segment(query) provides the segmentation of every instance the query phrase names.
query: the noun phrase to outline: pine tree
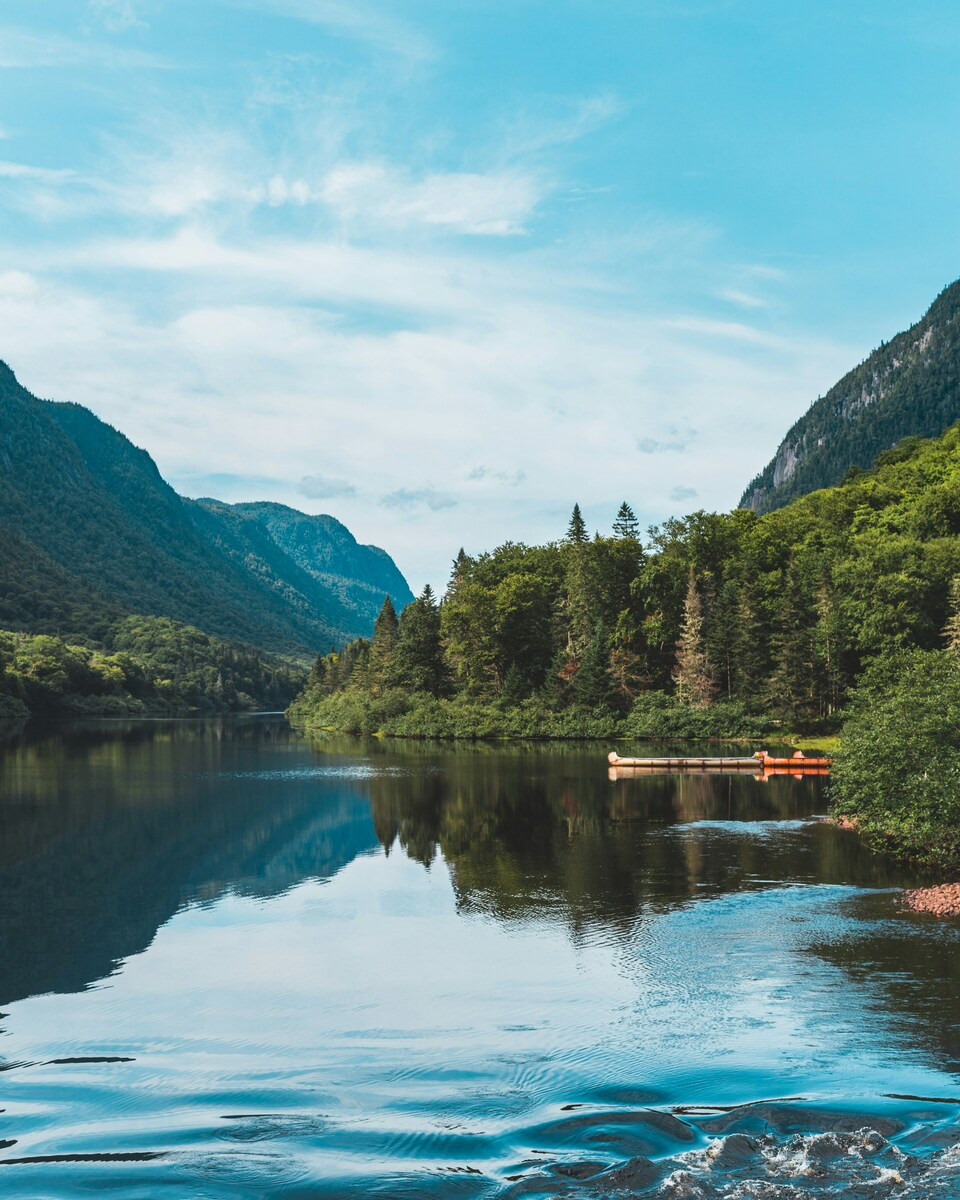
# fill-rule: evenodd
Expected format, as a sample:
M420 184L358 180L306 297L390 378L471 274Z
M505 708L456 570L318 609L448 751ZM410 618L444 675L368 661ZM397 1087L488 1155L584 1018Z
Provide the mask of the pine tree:
M446 675L441 638L440 614L432 590L428 583L419 597L405 608L400 618L393 659L387 673L387 681L394 685L415 692L425 692L436 697L443 693Z
M676 662L673 675L678 697L683 702L695 707L706 707L712 702L716 689L712 669L704 647L702 604L692 565L689 576L680 637L677 643Z
M567 541L576 546L583 546L587 541L587 535L586 526L582 516L579 504L575 503L567 530Z
M733 694L738 657L740 595L738 586L733 579L725 579L710 606L705 642L708 656L717 669L721 692L728 697Z
M573 678L572 686L575 699L577 703L586 707L593 707L604 705L609 701L611 692L611 681L609 673L609 639L602 623L598 622L584 651L580 666Z
M468 572L474 561L467 554L462 546L452 564L451 574L446 593L447 599L455 596L467 577Z
M387 683L397 644L399 628L398 617L389 595L387 595L375 622L369 662L370 688L377 695Z
M786 569L776 617L776 633L771 639L771 652L774 668L768 681L770 706L781 713L785 718L803 723L819 715L818 690L817 615L796 561L791 561Z
M639 523L630 505L625 500L620 507L613 525L613 532L616 538L639 540Z
M949 599L948 617L943 629L943 636L946 649L954 653L960 653L960 576L954 576L950 582L948 595Z

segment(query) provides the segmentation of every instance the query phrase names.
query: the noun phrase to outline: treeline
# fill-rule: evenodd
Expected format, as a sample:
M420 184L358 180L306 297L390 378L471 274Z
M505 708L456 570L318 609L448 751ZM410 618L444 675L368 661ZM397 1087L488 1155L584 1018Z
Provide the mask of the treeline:
M218 712L283 709L304 685L306 671L237 644L217 639L167 618L135 616L122 619L109 629L100 646L74 644L56 636L0 631L0 717L23 717L29 715L170 715L194 712Z
M439 602L428 588L398 616L388 601L380 613L372 639L356 640L339 653L320 656L291 716L305 723L354 730L427 734L747 735L771 728L824 731L836 724L850 688L868 663L904 648L937 648L948 616L950 582L960 571L960 433L956 426L936 441L911 440L880 456L874 469L769 514L698 512L649 530L644 539L629 505L623 504L610 534L590 536L576 506L563 541L535 548L512 542L475 557L459 552L445 594Z

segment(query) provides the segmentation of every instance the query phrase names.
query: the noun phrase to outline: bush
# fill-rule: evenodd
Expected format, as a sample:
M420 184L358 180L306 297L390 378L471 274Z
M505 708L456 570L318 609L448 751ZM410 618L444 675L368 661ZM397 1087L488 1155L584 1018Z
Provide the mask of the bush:
M852 695L831 780L830 792L836 813L856 819L866 837L902 856L937 867L960 868L960 658L948 651L904 651L874 661Z
M674 697L662 692L646 692L638 696L624 723L624 736L631 738L673 738L690 739L725 738L729 739L762 737L771 730L770 722L749 714L741 702L733 700L719 701L709 706L700 708L683 704Z

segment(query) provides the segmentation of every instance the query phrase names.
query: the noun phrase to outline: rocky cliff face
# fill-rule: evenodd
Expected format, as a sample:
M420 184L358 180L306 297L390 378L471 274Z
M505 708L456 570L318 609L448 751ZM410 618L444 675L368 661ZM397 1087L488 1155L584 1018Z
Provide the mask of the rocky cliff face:
M936 436L960 418L960 280L944 290L918 324L884 344L811 406L807 413L790 429L770 463L747 487L739 506L763 512L778 508L805 493L838 483L852 467L868 468L876 456L908 436Z

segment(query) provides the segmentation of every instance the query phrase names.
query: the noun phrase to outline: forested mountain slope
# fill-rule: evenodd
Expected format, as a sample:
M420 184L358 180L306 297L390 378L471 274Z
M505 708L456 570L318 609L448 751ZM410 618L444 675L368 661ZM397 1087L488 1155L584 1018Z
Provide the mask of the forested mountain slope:
M263 520L214 501L184 501L163 479L150 456L81 405L37 400L19 384L10 368L0 362L0 544L10 552L0 557L0 622L8 627L95 638L123 612L170 617L220 637L237 639L264 649L301 654L344 642L370 630L375 611L386 592L395 588L402 603L411 596L400 574L384 552L359 546L334 518L301 518L315 524L317 542L329 542L325 576L312 573L286 551ZM351 541L356 553L345 555L340 547Z
M960 418L960 280L944 290L919 322L882 346L836 384L824 397L819 398L788 432L771 463L748 485L739 506L766 513L814 490L839 483L851 467L868 468L878 454L908 436L935 437Z

